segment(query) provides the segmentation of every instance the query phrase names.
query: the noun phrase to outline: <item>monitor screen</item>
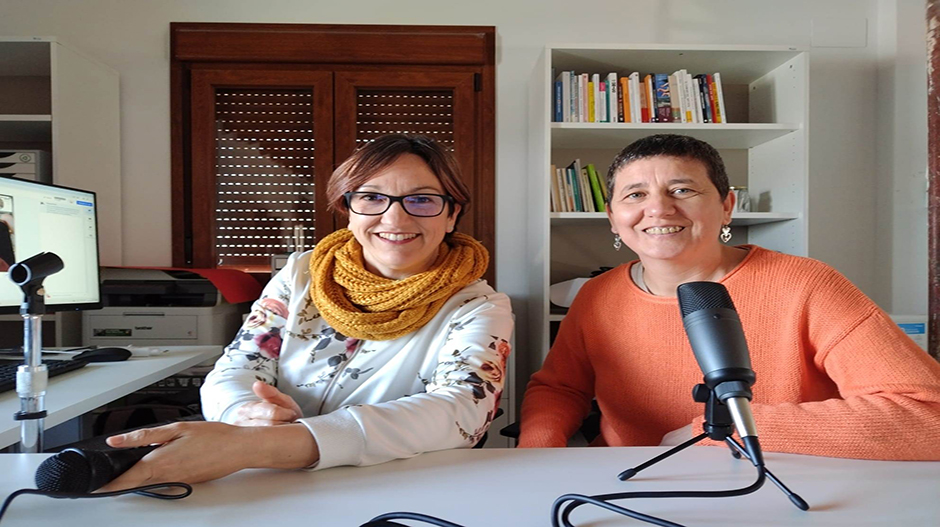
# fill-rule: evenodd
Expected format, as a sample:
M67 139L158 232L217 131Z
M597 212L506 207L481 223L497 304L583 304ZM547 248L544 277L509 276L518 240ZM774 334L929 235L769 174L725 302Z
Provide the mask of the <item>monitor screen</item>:
M14 262L25 260L41 252L53 252L63 260L64 269L44 279L46 308L47 312L83 309L101 308L100 293L96 209L96 197L94 192L0 176L0 313L17 313L23 300L23 290L10 280L8 270Z

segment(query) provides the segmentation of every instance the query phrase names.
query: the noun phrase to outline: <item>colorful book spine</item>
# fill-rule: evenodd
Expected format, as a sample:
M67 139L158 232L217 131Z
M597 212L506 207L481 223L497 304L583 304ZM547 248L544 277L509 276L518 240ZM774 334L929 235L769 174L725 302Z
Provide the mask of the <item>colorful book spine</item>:
M596 105L595 86L592 80L587 83L587 99L588 103L587 114L587 122L596 122Z
M616 73L612 72L607 75L606 81L607 89L608 89L607 110L608 122L614 123L618 122L622 122L622 118L620 110L622 107L621 101L622 99Z
M563 122L563 96L562 81L554 81L553 86L553 122Z
M655 74L653 78L656 107L657 122L672 122L672 114L668 76L665 74Z
M706 75L709 88L709 102L712 109L714 123L723 123L717 99L717 88L714 82L713 75Z
M592 164L588 164L586 167L591 187L594 202L595 212L603 212L605 209L605 202L599 178Z
M710 99L707 76L703 74L700 74L695 77L699 80L700 90L699 94L703 110L704 123L710 123L714 122L712 110L710 103Z

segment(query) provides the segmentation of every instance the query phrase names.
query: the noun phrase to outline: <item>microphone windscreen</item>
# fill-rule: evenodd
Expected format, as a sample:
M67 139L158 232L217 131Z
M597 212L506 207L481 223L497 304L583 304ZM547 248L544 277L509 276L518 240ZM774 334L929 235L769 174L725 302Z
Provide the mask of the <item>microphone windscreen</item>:
M689 282L678 285L677 294L683 319L689 314L700 310L722 308L736 310L731 298L726 288L722 284L715 282Z
M75 450L66 450L43 461L36 471L35 480L37 489L50 492L59 492L86 493L91 484L92 470L88 460L82 454Z

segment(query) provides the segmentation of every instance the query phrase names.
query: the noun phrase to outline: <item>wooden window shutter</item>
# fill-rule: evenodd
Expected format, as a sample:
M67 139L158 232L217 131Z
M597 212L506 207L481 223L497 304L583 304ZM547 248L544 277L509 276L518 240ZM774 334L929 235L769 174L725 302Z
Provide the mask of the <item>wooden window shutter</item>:
M306 248L319 237L344 224L343 217L327 213L324 188L333 168L361 145L385 133L427 134L454 151L473 200L458 228L482 241L491 254L491 265L485 277L495 287L495 27L278 24L171 23L171 123L173 195L173 264L182 267L234 267L252 271L269 270L269 255L294 250L294 228L303 230ZM280 119L277 101L300 103L309 100L305 114L291 114L298 119ZM283 145L309 142L313 142L312 160L296 156ZM288 187L290 194L267 194L264 187Z
M249 271L262 271L270 268L270 256L311 247L320 234L332 232L334 227L331 214L326 213L323 185L332 169L331 75L327 72L286 72L250 71L223 72L197 69L193 75L193 128L195 137L193 153L194 187L194 214L201 214L201 224L210 226L193 233L193 244L204 249L193 252L196 266L237 268ZM285 85L286 77L291 77L296 86Z

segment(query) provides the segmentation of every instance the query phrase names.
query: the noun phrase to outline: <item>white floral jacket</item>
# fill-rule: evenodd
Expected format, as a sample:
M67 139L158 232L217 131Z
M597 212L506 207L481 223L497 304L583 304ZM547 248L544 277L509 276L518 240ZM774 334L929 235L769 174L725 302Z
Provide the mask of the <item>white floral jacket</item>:
M364 341L340 335L324 321L308 296L310 251L291 255L286 266L270 280L233 342L228 346L201 388L203 413L208 420L231 422L239 405L258 400L250 388L256 379L268 383L295 399L304 412L301 421L315 437L321 454L316 469L342 465L369 465L437 450L473 446L487 429L499 404L513 323L509 299L480 280L458 291L423 328L392 341Z

